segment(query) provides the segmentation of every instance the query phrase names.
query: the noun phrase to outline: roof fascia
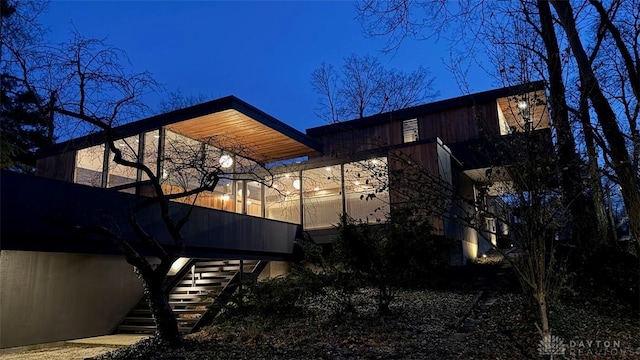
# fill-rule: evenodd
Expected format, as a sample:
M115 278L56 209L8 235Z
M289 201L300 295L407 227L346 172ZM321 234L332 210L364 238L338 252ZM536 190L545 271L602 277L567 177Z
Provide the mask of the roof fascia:
M150 117L113 128L113 135L114 139L124 138L160 128L168 125L227 110L235 110L284 135L322 154L322 145L316 140L271 116L234 96L228 96L222 98L161 114ZM101 144L105 142L104 133L100 131L53 145L37 152L37 157L41 158L79 149Z
M306 130L307 135L314 137L361 128L368 127L396 120L404 120L418 117L427 114L484 103L504 97L520 94L524 92L543 90L546 87L543 80L533 82L461 96L398 110L333 124L310 128Z

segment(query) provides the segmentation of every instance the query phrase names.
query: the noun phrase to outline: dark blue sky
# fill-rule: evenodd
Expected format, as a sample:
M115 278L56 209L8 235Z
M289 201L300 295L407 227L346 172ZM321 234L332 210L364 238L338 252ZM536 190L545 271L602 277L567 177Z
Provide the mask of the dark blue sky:
M397 53L388 55L380 53L386 39L364 37L352 2L301 1L297 2L141 1L57 1L53 0L40 21L50 30L49 39L53 42L65 41L74 26L85 37L107 38L107 43L123 50L128 54L133 71L149 70L168 92L178 90L187 95L204 95L208 100L232 94L242 99L300 130L325 124L314 115L317 97L311 89L309 82L311 72L324 61L339 66L343 58L352 54L377 56L385 66L411 71L421 65L431 68L441 99L461 95L461 91L444 65L448 58L446 42L420 41L406 41ZM468 81L472 91L481 91L497 86L478 69ZM155 109L164 95L155 93L146 100Z

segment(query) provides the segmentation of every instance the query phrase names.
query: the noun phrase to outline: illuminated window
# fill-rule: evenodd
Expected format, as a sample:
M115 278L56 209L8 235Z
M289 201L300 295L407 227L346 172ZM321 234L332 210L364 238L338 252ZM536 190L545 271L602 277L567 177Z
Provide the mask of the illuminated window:
M103 144L79 150L76 156L75 179L75 183L98 187L102 187L103 164L104 158L105 147Z
M403 136L403 142L406 143L416 141L419 139L419 135L418 124L417 119L411 119L409 120L404 120L402 124Z

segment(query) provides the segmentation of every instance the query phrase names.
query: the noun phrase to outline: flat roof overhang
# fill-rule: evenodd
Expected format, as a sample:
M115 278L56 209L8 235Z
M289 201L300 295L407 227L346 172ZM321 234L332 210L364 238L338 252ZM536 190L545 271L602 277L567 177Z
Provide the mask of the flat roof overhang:
M229 96L151 117L114 128L113 133L116 139L124 138L163 127L200 141L209 141L215 138L215 146L232 151L241 145L243 155L261 163L266 163L320 154L322 153L322 145L314 139L243 101L233 96ZM45 157L104 143L104 135L100 132L56 144L38 152L38 158Z

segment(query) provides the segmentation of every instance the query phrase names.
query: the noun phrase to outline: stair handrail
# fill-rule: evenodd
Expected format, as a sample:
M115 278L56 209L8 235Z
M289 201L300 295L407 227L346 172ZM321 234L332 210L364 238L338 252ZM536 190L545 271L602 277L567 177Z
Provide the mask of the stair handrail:
M193 258L189 258L189 259L171 278L167 277L166 284L166 294L168 295L173 289L187 274L195 264L197 260Z
M239 269L227 283L213 301L206 311L198 320L194 325L191 330L192 333L199 330L203 326L208 323L222 310L221 303L226 303L231 297L238 287L242 275L246 274L257 277L265 268L269 261L259 260L250 273L244 273L242 266L239 265Z

